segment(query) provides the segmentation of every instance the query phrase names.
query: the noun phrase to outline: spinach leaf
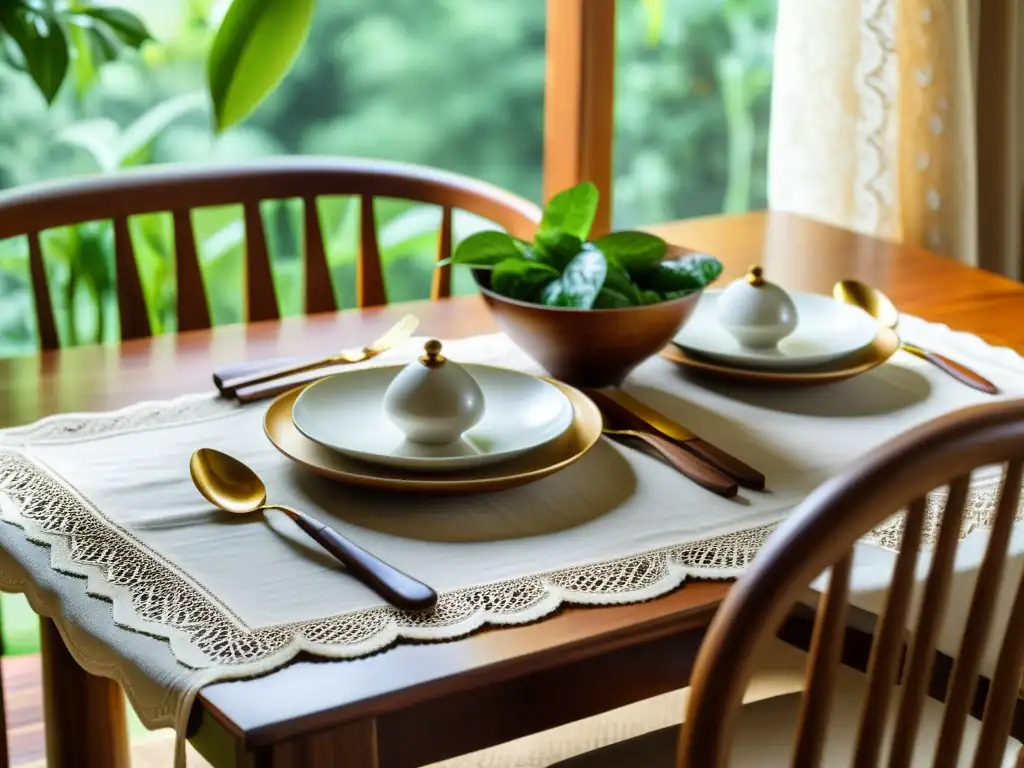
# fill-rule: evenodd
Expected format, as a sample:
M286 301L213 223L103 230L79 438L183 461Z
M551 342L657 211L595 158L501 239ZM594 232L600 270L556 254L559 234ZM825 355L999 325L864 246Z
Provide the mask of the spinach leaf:
M506 233L498 231L483 231L474 234L459 243L450 259L438 263L438 267L448 263L471 265L477 268L490 268L507 259L522 259L524 255L511 236Z
M593 305L592 309L611 309L627 307L636 305L628 297L611 288L605 287L598 293Z
M538 260L545 262L561 272L568 264L583 249L583 242L579 237L559 230L549 230L539 229L535 235L534 251Z
M608 261L607 274L603 288L612 291L620 296L627 302L624 306L635 306L644 303L642 295L640 291L624 269L608 258L607 254L605 254Z
M584 182L555 195L545 206L537 233L557 231L574 236L580 240L585 240L593 223L598 205L599 194L596 186L590 182Z
M549 306L562 306L586 309L592 308L607 276L607 262L603 253L588 243L581 252L568 264L560 277L544 288L542 296L543 303Z
M538 262L514 258L497 263L491 275L491 288L496 292L507 297L524 301L536 302L543 286L559 276L557 271L548 265Z
M563 291L560 279L556 279L545 285L540 294L540 303L546 306L557 307L571 307L572 305L567 296Z
M631 273L654 267L662 261L667 251L667 243L659 237L644 232L634 231L621 231L608 234L594 241L594 245L603 252L608 260L619 265Z
M656 266L636 273L634 277L638 285L643 289L656 291L664 295L674 293L673 298L704 288L716 279L722 272L722 264L713 257L701 254L696 254L671 261L662 262Z
M646 305L659 303L665 299L657 292L652 290L641 290L642 304Z

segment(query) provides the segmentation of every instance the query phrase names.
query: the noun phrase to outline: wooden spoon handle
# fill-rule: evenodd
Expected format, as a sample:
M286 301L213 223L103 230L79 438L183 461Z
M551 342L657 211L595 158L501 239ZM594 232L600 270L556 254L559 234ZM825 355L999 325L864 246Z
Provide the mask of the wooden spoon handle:
M683 448L717 469L736 480L740 485L753 490L764 490L767 480L763 474L720 448L700 438L695 437L681 443Z
M636 430L620 431L613 431L609 434L619 434L641 440L655 451L676 470L699 485L719 495L726 497L735 496L738 490L737 483L701 459L682 448L674 442L658 434Z
M902 344L903 349L933 364L960 382L977 390L991 394L1000 394L1000 389L990 381L973 370L938 353L910 344Z
M314 519L303 513L287 507L273 505L273 507L286 513L312 538L343 564L350 573L398 608L406 611L415 612L430 610L437 604L437 595L430 587L391 566L353 543L331 527Z

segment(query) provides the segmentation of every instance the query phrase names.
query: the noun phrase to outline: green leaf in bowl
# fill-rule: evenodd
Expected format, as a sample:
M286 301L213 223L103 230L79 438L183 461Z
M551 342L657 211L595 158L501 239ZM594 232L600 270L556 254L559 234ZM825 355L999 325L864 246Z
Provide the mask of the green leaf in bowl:
M545 205L538 233L556 231L572 235L582 241L587 238L594 220L598 205L599 194L596 186L590 182L584 182L557 194Z
M604 253L607 259L632 273L655 267L663 260L667 250L667 243L659 237L648 233L636 231L621 231L608 234L594 241L594 245Z
M577 236L558 230L549 230L539 229L535 235L534 252L538 259L550 265L561 272L569 263L583 249L583 241Z
M496 292L507 297L523 301L536 302L544 286L559 277L557 270L544 263L515 258L511 258L501 262L495 266L491 275L491 288Z
M607 273L603 289L612 291L623 299L627 303L617 306L637 306L644 303L641 291L632 280L626 270L609 259L607 266Z
M638 285L645 290L652 290L666 296L671 293L673 298L704 288L716 279L722 272L722 264L713 257L701 254L695 254L672 261L665 261L652 268L638 272L634 277Z
M581 252L569 263L560 277L546 286L542 294L542 301L545 305L586 309L592 308L596 299L604 284L608 266L605 255L588 243Z
M630 307L637 305L630 298L619 292L606 286L598 294L593 305L593 309L613 309Z
M498 231L489 230L476 233L463 240L459 243L450 259L439 262L438 267L448 263L469 265L478 268L492 268L503 261L510 259L522 259L526 258L523 252L514 239L506 233Z

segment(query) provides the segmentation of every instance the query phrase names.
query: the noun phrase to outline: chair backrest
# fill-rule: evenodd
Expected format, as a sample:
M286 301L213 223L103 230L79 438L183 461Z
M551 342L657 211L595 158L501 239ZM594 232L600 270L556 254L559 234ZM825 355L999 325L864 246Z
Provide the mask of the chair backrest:
M792 766L819 766L829 721L831 699L842 650L854 544L898 511L905 510L904 530L885 606L872 645L865 698L852 766L879 766L892 713L897 717L888 766L909 766L932 673L938 633L947 612L954 559L961 535L972 470L983 467L1006 465L987 548L981 562L947 696L942 728L933 766L956 766L978 676L978 669L992 623L995 598L1006 559L1008 543L1020 503L1024 457L1024 400L974 407L943 417L904 434L819 488L777 530L721 606L706 636L693 673L688 709L680 740L679 765L720 768L727 766L731 740L756 648L775 633L803 591L828 568L828 589L818 606ZM1015 707L1024 661L1024 584L1015 584L1012 605L990 685L974 767L1000 766ZM939 525L909 647L903 656L922 535ZM950 489L939 521L930 518L925 505L928 493L945 485Z
M30 268L41 347L48 350L59 346L40 245L40 231L89 221L113 220L118 307L123 339L150 336L150 326L128 223L129 216L159 212L172 213L176 260L178 331L210 328L210 311L204 293L191 216L192 209L233 204L243 205L246 249L245 286L246 316L251 322L279 317L260 208L261 200L300 198L304 207L305 307L306 313L336 310L316 202L320 195L358 196L361 202L359 249L356 266L356 300L359 307L386 304L373 202L379 196L442 206L437 259L448 258L452 248L452 210L464 210L492 221L519 238L530 239L542 213L534 203L489 184L460 175L420 166L372 160L307 156L283 158L240 166L167 166L149 167L112 175L25 186L0 195L0 240L19 235L28 236ZM450 294L450 269L444 266L435 272L431 296L440 299Z

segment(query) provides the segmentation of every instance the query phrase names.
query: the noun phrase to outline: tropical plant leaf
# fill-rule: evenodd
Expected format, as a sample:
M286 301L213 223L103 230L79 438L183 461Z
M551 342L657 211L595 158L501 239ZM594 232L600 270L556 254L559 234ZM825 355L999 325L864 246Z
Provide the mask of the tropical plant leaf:
M218 131L222 131L246 118L274 89L287 73L297 57L310 30L316 0L233 0L214 39L208 60L209 88L214 107L215 124Z
M119 167L127 167L138 164L144 159L139 156L146 151L157 137L173 122L189 112L206 108L208 103L204 91L196 91L176 96L159 103L145 112L124 130L119 141L117 151Z
M78 121L67 126L58 133L57 140L79 147L89 153L101 171L107 173L115 171L120 163L117 148L120 137L120 127L111 119L102 117Z
M76 15L85 16L100 22L119 40L125 45L137 49L144 43L153 39L143 21L132 13L122 8L111 6L89 6L75 10Z
M656 45L661 40L664 21L665 9L665 0L641 0L645 12L647 16L646 35L646 43L650 46Z
M55 17L19 4L3 3L0 7L0 26L19 49L24 63L24 67L47 102L52 103L65 79L69 65L68 41L63 29Z
M491 288L496 292L507 297L524 301L535 301L545 285L559 277L559 273L549 265L539 262L513 258L501 262L496 265L491 275Z
M593 224L598 205L599 195L597 187L592 182L584 182L556 194L545 206L538 233L553 230L572 235L582 240L586 239Z
M463 264L481 268L491 268L503 261L510 259L522 259L523 255L511 236L503 232L490 230L476 233L459 243L450 259L439 262L439 266L448 263Z
M631 273L653 267L662 261L667 251L667 243L659 237L648 233L637 231L620 231L605 235L594 242L595 247L601 250L609 260L619 265Z

